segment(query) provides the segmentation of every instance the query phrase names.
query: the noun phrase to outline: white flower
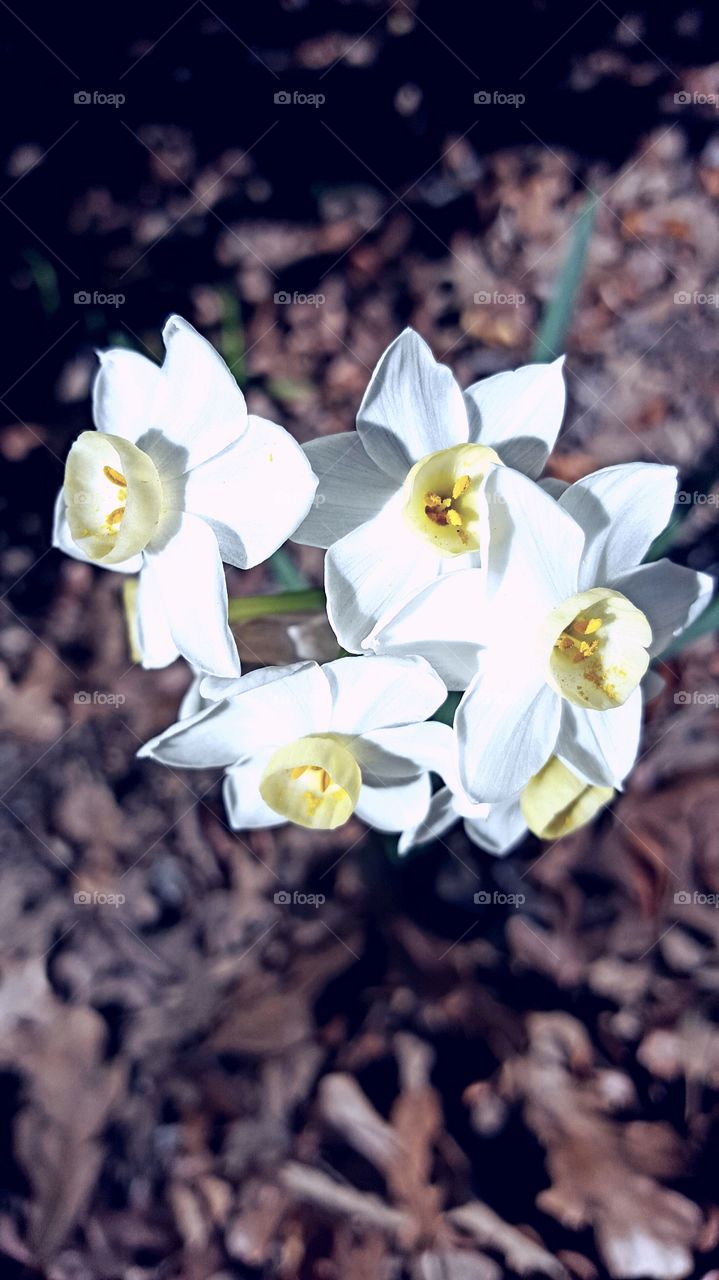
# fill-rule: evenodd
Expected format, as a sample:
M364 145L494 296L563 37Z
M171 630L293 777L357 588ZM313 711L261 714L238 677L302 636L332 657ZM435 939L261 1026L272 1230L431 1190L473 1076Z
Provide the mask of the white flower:
M355 811L366 822L383 831L397 831L416 825L427 811L431 792L429 770L454 778L455 740L448 726L424 720L445 700L446 688L423 658L343 658L322 666L312 662L262 669L222 685L216 680L203 681L202 694L220 699L182 720L144 746L138 753L175 767L225 767L224 799L230 821L234 828L269 827L288 821L313 829L332 829L343 824ZM186 712L198 706L196 685L182 708Z
M378 652L405 653L410 645L434 665L451 689L468 686L456 714L462 784L474 801L498 802L521 790L553 753L559 755L596 786L614 786L629 770L637 752L641 722L641 682L650 661L704 609L712 590L711 578L665 560L645 565L640 563L671 513L676 483L674 468L639 463L606 468L568 487L555 502L530 481L508 468L495 468L486 481L487 496L499 533L490 550L486 585L473 569L454 574L426 589L378 631L374 641Z
M517 797L488 806L471 803L461 790L444 787L433 795L427 814L418 826L403 833L399 843L399 854L405 854L417 846L444 835L459 819L463 819L466 833L475 844L492 854L503 855L511 851L530 831L541 839L556 840L591 822L598 812L613 800L614 788L596 786L557 756L552 756Z
M162 331L167 355L161 368L141 355L120 349L100 354L101 366L95 382L93 409L97 430L82 433L70 451L56 510L53 544L74 557L127 573L140 572L137 606L140 649L145 667L163 667L181 654L198 668L222 677L240 674L239 657L227 622L227 593L221 561L244 569L262 562L293 532L310 507L317 482L301 449L283 428L248 413L243 396L222 358L186 321L172 315Z
M436 362L424 341L409 328L394 341L379 361L360 406L356 431L314 440L304 447L320 482L314 507L294 537L298 542L328 548L325 569L328 615L342 647L359 652L380 618L441 575L480 561L490 535L491 515L484 497L484 477L500 462L536 477L540 474L560 428L565 398L561 361L525 367L480 381L462 393L449 368Z

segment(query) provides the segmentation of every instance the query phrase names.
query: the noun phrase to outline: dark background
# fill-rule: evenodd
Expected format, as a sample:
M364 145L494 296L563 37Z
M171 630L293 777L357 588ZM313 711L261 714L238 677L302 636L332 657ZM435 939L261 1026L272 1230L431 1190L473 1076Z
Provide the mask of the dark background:
M709 6L531 3L197 3L0 7L2 289L0 647L0 1274L10 1280L232 1280L236 1277L483 1280L536 1271L554 1278L639 1275L626 1261L634 1240L650 1241L640 1260L652 1278L717 1275L718 914L711 904L685 909L676 890L718 894L719 658L712 636L661 668L666 690L649 708L643 753L625 793L592 829L545 848L531 838L506 861L479 853L460 830L406 865L358 822L313 840L297 830L230 834L214 775L184 776L135 760L136 747L174 719L187 671L141 672L127 655L119 579L49 550L51 512L69 442L89 425L93 348L123 342L160 359L162 321L177 309L223 351L254 409L283 423L300 439L349 428L376 358L404 324L413 323L464 383L544 354L536 334L558 288L589 185L602 199L567 339L569 410L552 471L570 481L600 466L637 459L676 463L691 500L671 554L694 567L716 571L717 306L677 304L676 291L719 293L719 117L713 104L676 105L676 92L719 92L719 12ZM297 657L283 620L238 633L243 661L286 662ZM478 1201L500 1215L512 1238L501 1246L452 1222L453 1208ZM322 910L275 905L279 887L325 894ZM272 572L229 573L233 593L275 589ZM477 889L525 896L523 908L474 906ZM74 894L121 892L122 908L77 905ZM307 581L321 582L321 555L292 550ZM474 104L481 90L526 95L522 106ZM278 91L325 94L322 106L274 103ZM276 304L279 291L324 294L322 306ZM521 306L472 301L482 290L522 293ZM124 93L123 105L74 103L77 92ZM122 305L75 302L76 293L124 295ZM337 1185L351 1195L341 1211L330 1201Z

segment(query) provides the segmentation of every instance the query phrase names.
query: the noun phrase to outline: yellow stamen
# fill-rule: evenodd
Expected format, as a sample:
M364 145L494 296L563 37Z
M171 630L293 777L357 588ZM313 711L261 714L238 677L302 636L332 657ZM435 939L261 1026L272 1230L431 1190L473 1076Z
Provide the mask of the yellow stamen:
M471 480L469 475L463 475L458 478L454 484L452 491L452 500L456 500L465 494L470 486Z
M125 508L122 506L113 510L107 517L107 523L110 527L112 529L120 524L124 515Z
M108 464L103 467L103 472L107 479L116 485L126 487L127 485L127 481L124 475Z
M484 487L489 468L501 465L498 455L489 447L473 444L452 446L427 455L416 462L407 475L403 487L404 504L403 513L411 529L430 545L440 556L448 558L480 550L480 538L487 538L489 527L487 502Z
M544 625L551 648L547 678L553 688L576 705L598 710L608 710L624 703L642 678L649 663L648 647L651 642L651 629L645 616L622 594L605 588L593 588L569 598L554 610Z
M575 620L572 625L572 629L578 634L583 635L591 635L601 629L602 625L601 619L596 617L586 620L580 618Z

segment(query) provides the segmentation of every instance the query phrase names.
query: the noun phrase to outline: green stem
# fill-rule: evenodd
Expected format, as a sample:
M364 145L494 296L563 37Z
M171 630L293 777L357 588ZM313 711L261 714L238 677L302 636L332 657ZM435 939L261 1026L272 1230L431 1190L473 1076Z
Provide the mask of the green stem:
M303 590L286 591L264 596L233 597L229 602L229 621L239 623L270 615L319 611L324 608L325 600L324 592L318 588L308 588Z

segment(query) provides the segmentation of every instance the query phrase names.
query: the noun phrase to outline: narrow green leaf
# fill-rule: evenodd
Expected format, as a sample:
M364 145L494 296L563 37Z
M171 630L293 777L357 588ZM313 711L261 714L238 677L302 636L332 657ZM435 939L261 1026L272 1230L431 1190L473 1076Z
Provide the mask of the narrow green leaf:
M318 588L310 588L302 590L284 591L276 594L263 596L234 597L229 599L229 621L239 623L271 615L320 611L324 609L325 601L324 592Z
M575 225L570 249L558 278L554 295L545 309L536 337L532 359L538 362L549 362L562 354L571 320L593 230L598 206L596 193L589 191L581 213Z
M308 583L306 577L299 569L288 553L283 549L278 549L273 555L269 557L268 564L270 570L278 585L287 591L298 591L308 588Z

